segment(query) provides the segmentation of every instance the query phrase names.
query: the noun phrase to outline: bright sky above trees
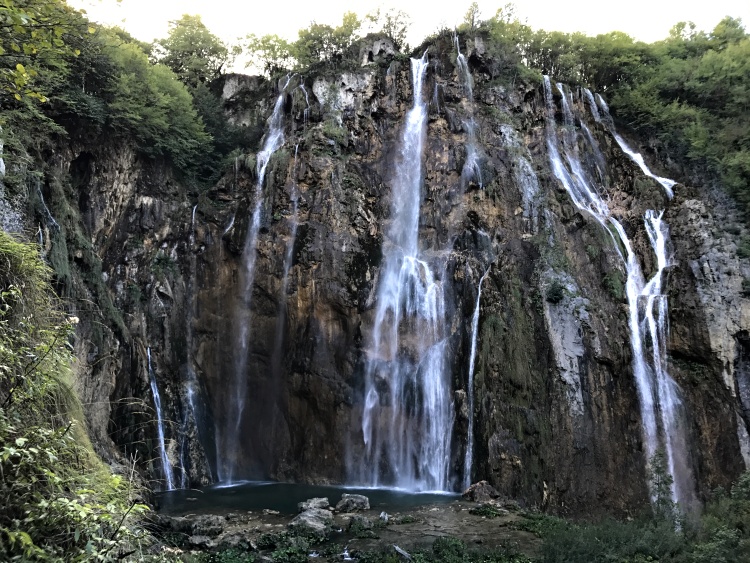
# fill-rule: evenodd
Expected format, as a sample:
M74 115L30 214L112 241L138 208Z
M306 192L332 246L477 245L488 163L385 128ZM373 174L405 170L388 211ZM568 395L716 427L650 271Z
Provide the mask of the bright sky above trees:
M453 27L461 22L471 1L431 2L426 1L398 2L389 0L384 2L354 3L344 0L285 0L281 2L254 0L239 2L235 0L120 0L68 0L72 6L86 9L91 19L105 24L122 26L137 38L146 41L167 36L168 21L178 19L183 14L199 14L208 28L227 43L251 33L259 35L274 34L290 39L296 39L297 31L308 26L312 20L328 24L339 23L344 12L352 10L363 16L381 6L386 9L392 7L409 13L412 21L409 43L414 45L441 27ZM741 18L747 27L750 23L750 0L628 0L613 2L602 0L578 0L574 2L558 0L516 0L517 15L532 27L570 32L581 31L592 35L617 30L649 42L666 37L670 28L679 21L694 21L699 29L710 30L726 15ZM509 0L478 0L482 18L489 18Z

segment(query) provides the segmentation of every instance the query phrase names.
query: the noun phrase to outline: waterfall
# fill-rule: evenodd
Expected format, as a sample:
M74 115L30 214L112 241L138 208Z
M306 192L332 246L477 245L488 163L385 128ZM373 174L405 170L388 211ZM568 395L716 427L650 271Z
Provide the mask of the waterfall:
M581 162L578 150L578 138L573 113L562 85L557 85L562 95L561 103L564 123L562 146L565 162L560 155L550 77L544 76L544 89L547 112L546 140L551 164L555 175L567 190L576 206L594 217L613 238L617 252L624 260L627 274L626 291L629 308L629 327L631 346L633 353L633 369L640 406L646 454L648 463L661 447L665 451L669 473L672 477L672 500L687 509L693 502L693 485L690 467L684 408L681 403L679 387L668 374L666 358L666 342L668 330L667 298L662 292L662 274L668 263L668 229L661 215L649 209L644 216L645 229L657 260L657 271L650 280L646 283L629 238L620 222L612 216ZM593 135L584 131L583 146L588 146L598 161L600 152ZM663 186L674 185L674 181L654 176L640 158L639 165L646 175L655 179ZM590 92L583 90L595 121L601 121ZM618 140L623 151L636 161L632 152L628 152ZM606 103L599 97L601 109L606 111ZM607 226L614 227L617 238ZM617 138L616 131L611 127L611 133Z
M182 415L180 443L180 459L181 465L180 488L184 489L189 487L190 442L189 437L191 426L191 420L201 446L205 454L207 442L205 432L202 406L197 399L200 387L191 360L191 353L193 349L193 320L197 313L196 298L197 259L195 252L195 221L198 204L192 207L188 249L189 257L190 271L187 288L187 298L190 307L185 329L185 375L183 380L182 399Z
M466 158L461 172L462 186L465 190L471 180L475 179L482 190L483 184L480 162L480 154L476 138L476 125L472 112L471 118L462 122L468 137L466 145ZM457 35L454 35L454 42L457 53L457 62L459 78L467 100L473 106L473 80L465 56L461 53Z
M60 230L60 226L53 216L48 207L43 196L40 181L37 177L36 182L36 186L37 192L42 208L42 213L46 222L48 228L57 232L61 231Z
M583 92L590 109L592 116L597 123L601 122L601 118L599 113L597 104L592 93L588 88L584 88Z
M280 368L283 351L284 332L287 309L287 296L289 281L289 276L294 256L294 249L298 224L297 212L298 210L298 197L296 179L298 151L298 143L295 147L293 171L293 181L291 193L291 214L288 220L289 226L289 236L284 257L282 279L277 316L275 337L273 355L273 368L276 373L274 374L277 379L280 375Z
M255 189L254 205L246 236L242 254L241 289L241 296L244 301L247 312L238 314L234 358L234 392L230 393L231 400L227 406L228 410L227 428L223 448L219 451L220 467L219 479L224 482L233 483L236 467L236 457L241 451L240 433L248 391L246 370L249 351L251 320L250 305L255 274L256 250L261 221L264 181L267 167L271 157L284 143L284 128L283 112L285 92L291 77L287 77L286 82L276 100L262 149L257 155L256 164L257 183Z
M523 144L514 128L508 125L502 125L500 129L505 144L516 157L514 169L514 179L521 192L523 216L528 223L528 230L534 234L538 228L538 205L539 183L530 160L531 156L528 150Z
M645 175L657 181L664 189L670 199L673 197L673 187L677 183L673 180L656 175L650 170L641 154L632 150L626 142L616 131L614 127L613 121L609 113L609 107L601 96L597 94L596 98L599 103L611 130L611 132L621 149L636 163Z
M470 72L466 58L461 52L457 33L454 35L454 43L457 53L457 63L461 85L464 90L466 96L469 101L473 101L473 79Z
M224 230L223 229L222 236L224 236L230 232L234 225L236 216L237 215L233 214L228 224Z
M463 121L464 128L466 129L468 138L466 145L466 160L462 169L461 175L462 181L462 186L465 190L471 180L475 179L480 188L483 189L483 183L480 162L480 156L476 140L476 127L473 117L467 121Z
M467 386L468 419L467 442L464 463L464 489L468 488L471 484L471 474L473 458L474 444L474 375L479 319L482 283L489 273L490 269L489 267L480 279L478 286L476 303L472 319L472 332L469 363Z
M304 84L300 84L299 88L301 89L304 95L306 103L306 107L303 111L303 124L306 125L309 119L310 105L309 100L308 93L304 86Z
M149 346L147 349L147 363L149 379L157 417L157 427L160 457L163 475L164 475L167 490L174 490L174 480L171 466L166 451L163 415L161 401L151 360L151 350Z
M365 452L359 471L361 480L372 486L388 485L414 490L448 490L450 447L453 418L450 376L446 361L445 302L442 286L430 265L420 252L418 239L423 169L422 161L427 120L427 109L422 90L428 62L426 52L422 58L411 60L414 102L408 113L393 173L391 217L383 246L383 265L379 275L374 322L365 370L365 397L362 424Z

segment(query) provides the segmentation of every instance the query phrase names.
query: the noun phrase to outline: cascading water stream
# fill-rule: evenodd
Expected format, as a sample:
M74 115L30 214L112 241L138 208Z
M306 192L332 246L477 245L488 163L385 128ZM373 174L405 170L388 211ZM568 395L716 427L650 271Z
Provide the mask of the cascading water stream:
M505 144L516 157L513 169L515 182L521 192L523 216L527 223L527 229L533 233L537 232L538 226L538 205L539 183L530 160L531 156L514 128L508 125L501 125L500 130Z
M196 395L199 388L199 383L192 364L190 354L193 349L193 319L197 313L196 308L196 294L197 260L195 252L195 221L198 204L192 207L188 250L190 258L190 274L187 291L190 307L190 313L186 323L185 336L186 340L185 375L183 382L184 398L183 402L180 447L181 472L180 477L180 487L184 489L189 486L189 476L188 472L189 460L189 436L191 421L196 431L200 436L202 429L200 410ZM205 443L205 439L201 439L201 444Z
M468 119L463 121L463 125L467 132L468 138L466 144L466 158L461 172L462 184L465 190L472 178L476 180L480 188L483 188L483 184L480 160L480 154L476 138L476 125L473 115L473 79L471 75L467 60L461 52L457 35L454 35L454 43L457 53L457 62L459 78L467 100L472 108L472 114Z
M467 386L468 422L467 439L467 443L464 462L464 477L463 484L465 489L471 485L472 465L473 461L474 443L474 376L480 308L482 284L489 273L490 269L488 268L480 279L478 286L476 303L472 318L472 332L469 363Z
M572 111L562 85L557 85L562 95L561 103L563 111L564 129L562 145L567 168L560 155L555 118L555 110L549 78L544 76L544 89L547 108L547 143L550 161L555 175L565 187L577 207L593 216L612 236L617 252L624 260L627 273L626 290L629 307L629 324L634 376L638 393L647 459L649 463L661 447L666 453L668 470L673 479L672 500L687 509L692 504L693 489L683 411L679 397L679 388L668 374L666 366L667 302L661 286L662 274L668 264L667 249L668 232L661 215L649 210L644 218L647 233L657 260L657 270L651 279L646 283L630 241L622 225L615 219L593 185L579 157L578 138ZM597 162L604 159L591 132L584 131L584 140L594 154ZM649 171L641 157L639 165L646 175L655 179L665 188L675 184L671 180L658 178ZM590 92L584 89L584 94L596 122L602 120ZM635 162L632 151L627 151L619 141L621 147ZM618 238L607 228L608 224L613 226ZM650 343L651 350L650 358L645 343ZM610 131L617 138L614 127L610 124ZM607 106L599 96L603 110Z
M159 446L160 460L167 490L175 490L172 468L167 455L166 449L163 417L161 401L151 360L151 350L149 346L147 349L147 364L148 372L157 418L157 431Z
M597 94L596 98L604 114L612 134L620 147L639 167L645 175L657 181L664 189L670 199L673 197L673 188L676 182L668 178L661 177L653 173L646 164L644 159L640 153L633 151L622 137L615 130L613 121L609 113L609 107L601 96ZM597 121L602 120L598 113L594 115L592 109L592 113Z
M257 155L256 164L257 181L255 191L255 201L242 253L241 296L244 301L247 313L238 315L237 324L234 369L234 392L228 405L229 413L223 447L217 454L217 458L224 461L220 463L219 480L229 484L234 481L236 466L236 456L241 450L240 433L247 397L246 371L249 349L251 321L250 304L255 274L256 251L258 235L260 229L264 181L267 167L272 155L284 144L284 127L283 112L285 91L292 77L288 77L276 101L262 149Z
M454 36L454 43L457 53L457 63L461 84L467 98L471 103L473 100L473 79L470 72L466 58L461 52L457 33Z
M288 220L289 226L289 236L286 248L283 266L282 281L279 300L273 355L273 361L274 377L277 378L280 374L281 361L283 352L284 333L287 309L287 295L289 283L289 276L294 256L294 249L298 224L298 197L296 180L298 151L298 143L295 147L293 170L293 182L290 196L292 209L291 214Z
M303 93L305 98L306 106L303 112L303 124L306 125L309 119L310 107L309 99L307 90L305 89L304 84L300 84L299 88L301 89Z
M357 477L370 486L394 486L414 490L447 490L449 485L450 440L454 415L449 374L446 368L445 302L442 287L427 260L422 258L418 242L423 168L422 162L427 120L426 102L423 98L423 85L428 62L426 52L421 59L411 59L414 105L408 112L393 174L391 218L383 246L383 266L379 276L374 323L365 371L365 400L362 423L365 452Z

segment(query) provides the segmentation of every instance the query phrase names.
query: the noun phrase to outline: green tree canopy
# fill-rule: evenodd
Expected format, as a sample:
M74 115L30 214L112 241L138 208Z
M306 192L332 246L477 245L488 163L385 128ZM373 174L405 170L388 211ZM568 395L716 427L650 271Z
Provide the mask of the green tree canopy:
M407 13L393 8L383 11L378 8L377 10L368 14L365 19L369 22L369 27L374 31L383 34L389 38L398 50L408 51L408 46L406 42L407 35L410 24L410 18Z
M231 50L203 24L200 17L186 14L178 20L170 22L169 34L167 38L156 41L154 45L154 56L156 60L170 68L179 78L182 82L192 87L196 86L200 83L208 82L218 77L223 68L230 62L237 53L235 49Z
M45 96L35 88L34 84L40 68L65 64L64 59L71 55L78 55L79 51L70 45L71 39L94 32L94 28L76 11L71 8L62 0L0 0L0 95L9 95L18 100L25 96L36 97L44 102Z
M294 44L287 41L276 35L266 35L259 37L253 34L247 36L246 52L249 58L248 62L248 66L252 66L260 70L268 76L293 68L296 64Z
M275 35L266 35L259 37L253 34L246 36L245 49L249 59L248 66L254 66L268 75L294 69L303 69L322 62L332 61L342 56L345 52L358 38L362 23L354 12L347 12L343 16L341 25L335 27L330 25L312 22L309 27L299 31L297 41L289 42Z

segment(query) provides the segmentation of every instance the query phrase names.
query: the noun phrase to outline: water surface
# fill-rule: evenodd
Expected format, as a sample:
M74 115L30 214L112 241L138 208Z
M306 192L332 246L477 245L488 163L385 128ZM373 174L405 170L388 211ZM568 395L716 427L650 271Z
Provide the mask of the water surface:
M458 499L459 494L439 492L427 492L417 493L396 489L384 489L313 485L271 482L246 482L229 486L215 485L199 489L166 491L156 495L156 502L160 512L175 515L187 513L213 513L225 511L256 511L266 509L276 510L282 514L293 515L297 513L297 503L315 497L327 497L333 507L344 493L365 495L369 498L371 509L378 511L393 512L403 511L430 504L446 504Z

